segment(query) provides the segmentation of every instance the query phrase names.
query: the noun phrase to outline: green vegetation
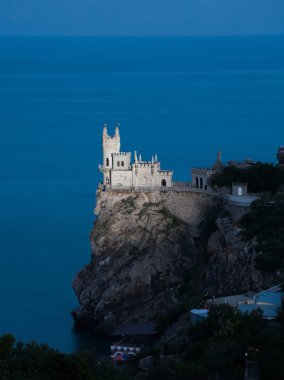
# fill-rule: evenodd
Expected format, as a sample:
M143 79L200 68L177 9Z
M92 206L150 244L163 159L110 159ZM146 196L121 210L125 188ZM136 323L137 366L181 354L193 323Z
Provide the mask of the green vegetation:
M174 323L177 322L181 314L185 312L186 310L185 306L184 305L180 303L179 305L168 310L168 311L165 315L161 315L157 322L158 330L160 334L164 333L169 326Z
M94 352L88 351L77 354L64 354L50 348L46 345L33 342L26 344L20 342L16 342L14 337L9 334L5 334L0 339L0 379L3 380L127 380L134 379L136 371L134 367L129 367L122 370L118 370L109 362L99 362Z
M264 271L270 271L283 270L284 266L284 195L273 196L271 195L260 199L253 202L249 213L244 216L241 221L241 224L244 228L244 239L248 240L256 237L258 242L256 249L258 253L256 260L257 267Z
M189 327L181 337L179 346L164 345L161 350L157 349L145 354L152 356L152 363L145 373L139 370L137 365L139 358L125 368L115 369L109 361L99 362L93 352L85 352L69 355L60 353L50 348L46 345L40 345L34 342L26 344L20 342L16 343L14 337L8 334L0 337L0 378L4 380L118 380L155 380L161 378L165 380L212 380L217 378L221 380L240 380L244 378L245 354L247 352L247 363L250 371L259 370L261 380L280 380L284 372L284 303L278 314L278 324L271 325L262 319L262 311L256 311L250 314L242 314L227 305L213 306L209 312L209 316L197 324Z
M206 243L213 232L214 233L217 229L216 220L220 214L220 209L216 207L212 207L205 212L203 220L199 225L200 231L201 240Z
M137 198L137 194L136 196L130 196L126 198L122 198L121 201L122 204L127 214L131 214L131 213L135 208L136 207L135 202Z
M212 306L208 318L189 328L187 334L181 342L179 348L166 346L167 354L176 355L174 360L167 358L156 365L150 372L148 379L155 379L150 373L155 373L156 378L163 376L163 380L170 379L180 380L184 379L191 380L220 379L240 380L244 378L245 354L247 352L247 359L250 372L259 371L261 380L277 380L283 377L284 365L283 359L284 351L284 313L283 308L279 311L278 324L273 326L263 320L261 311L256 311L250 314L242 314L228 305Z
M231 186L232 184L237 182L242 183L248 183L248 192L252 193L265 192L270 192L275 193L279 189L280 185L284 185L284 171L279 166L275 166L270 164L257 163L257 164L250 166L246 168L238 168L232 165L225 166L223 172L215 175L211 178L211 184L218 187Z
M34 342L24 344L20 342L16 343L14 338L11 334L7 334L0 337L0 378L4 380L57 380L63 380L67 379L82 380L97 379L92 376L92 371L87 362L78 355L70 355L62 354L50 348L46 345L41 345Z
M162 214L166 220L167 219L170 223L168 225L168 232L175 228L180 227L178 226L182 225L183 221L176 216L171 213L168 208L167 208L163 206L163 207L158 210L158 212Z

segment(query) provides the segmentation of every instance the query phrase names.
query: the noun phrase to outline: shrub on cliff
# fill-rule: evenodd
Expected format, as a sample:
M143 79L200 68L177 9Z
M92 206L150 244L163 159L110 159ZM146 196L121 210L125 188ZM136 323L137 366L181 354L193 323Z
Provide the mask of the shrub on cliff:
M222 173L219 173L213 176L210 181L213 186L222 187L230 186L234 183L248 183L248 192L254 193L263 192L276 192L283 183L284 185L284 172L279 166L275 166L270 164L259 163L246 168L238 168L232 165L225 166Z
M277 196L273 196L263 197L260 199L253 202L249 212L241 219L241 224L244 228L243 236L247 240L251 239L255 237L258 242L256 249L258 253L256 260L256 263L259 268L264 271L272 271L284 269L284 196Z

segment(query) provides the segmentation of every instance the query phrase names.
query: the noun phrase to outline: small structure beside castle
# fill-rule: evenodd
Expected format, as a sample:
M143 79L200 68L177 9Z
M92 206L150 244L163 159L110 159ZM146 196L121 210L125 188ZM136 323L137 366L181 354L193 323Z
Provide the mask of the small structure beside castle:
M165 188L173 186L173 170L161 170L157 155L153 156L152 157L151 161L143 161L140 153L139 158L136 151L134 153L134 162L131 161L131 152L121 152L120 149L121 145L120 140L119 127L117 124L114 136L109 136L107 130L107 126L105 123L103 130L102 142L103 146L103 164L98 166L103 174L103 185L107 188L112 188L125 187L129 188L134 187Z
M191 172L192 180L192 186L195 188L203 190L207 190L209 185L208 184L209 179L214 175L217 173L221 173L223 169L223 165L221 159L221 152L217 152L217 159L215 163L212 167L208 168L192 168Z

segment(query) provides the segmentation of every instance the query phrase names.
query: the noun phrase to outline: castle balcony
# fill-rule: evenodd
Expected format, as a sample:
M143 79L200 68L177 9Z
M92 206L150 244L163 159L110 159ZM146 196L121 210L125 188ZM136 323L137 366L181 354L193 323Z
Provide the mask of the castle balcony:
M109 171L113 169L113 168L109 166L105 166L100 164L99 166L98 164L98 167L99 171L104 172L105 171Z

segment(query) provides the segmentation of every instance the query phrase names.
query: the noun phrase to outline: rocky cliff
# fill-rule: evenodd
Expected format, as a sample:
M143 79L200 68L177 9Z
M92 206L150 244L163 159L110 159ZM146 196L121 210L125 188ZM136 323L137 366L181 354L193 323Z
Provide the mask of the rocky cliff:
M274 282L274 278L273 274L264 273L258 270L255 265L256 252L255 249L256 240L254 239L246 242L242 240L242 230L237 224L232 222L231 216L227 217L218 217L215 222L217 228L209 237L206 247L206 258L205 279L204 284L209 294L228 294L236 292L245 292L249 290L259 290L269 288Z
M92 258L90 263L78 273L73 282L73 286L81 305L72 313L78 324L90 326L100 332L108 332L122 325L132 322L145 322L157 319L179 304L186 293L189 300L207 293L216 294L224 290L247 290L254 287L260 287L263 280L262 275L254 269L254 257L253 242L243 243L240 237L240 231L228 217L219 217L213 229L205 239L202 230L206 216L211 209L220 216L224 208L222 198L204 193L168 191L140 192L114 191L98 191L95 213L97 217L91 235Z
M220 202L219 198L213 198L205 194L189 192L154 192L98 191L95 213L97 217L91 235L92 258L91 263L78 273L73 282L74 289L79 299L80 306L73 314L77 323L91 325L98 331L107 331L129 322L150 321L165 313L179 302L179 289L184 274L196 265L199 259L199 251L195 240L198 235L198 227L207 209L214 206ZM199 292L199 284L197 280L193 287L193 293Z

